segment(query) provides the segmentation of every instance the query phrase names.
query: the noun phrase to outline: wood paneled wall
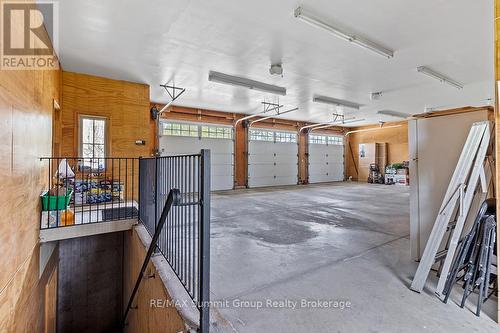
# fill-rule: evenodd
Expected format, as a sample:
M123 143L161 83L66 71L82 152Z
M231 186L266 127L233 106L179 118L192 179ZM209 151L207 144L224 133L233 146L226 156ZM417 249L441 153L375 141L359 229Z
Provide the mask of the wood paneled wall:
M147 157L151 155L155 146L154 132L150 131L154 123L151 119L149 111L149 86L145 84L126 82L88 75L64 71L62 75L62 92L63 96L62 104L61 130L62 134L61 151L62 156L78 156L79 116L86 115L105 117L108 121L108 136L107 155L114 157ZM135 140L145 140L146 145L136 145Z
M42 166L39 156L51 156L53 100L60 101L61 70L0 70L0 179L2 179L0 194L0 332L40 332L44 330L45 304L46 287L50 274L39 276L39 228L40 194L47 187L48 170ZM47 270L55 270L55 263L52 263Z
M171 298L166 289L153 263L150 261L146 270L145 278L142 280L131 309L128 314L127 321L124 332L136 333L149 332L184 332L185 328L183 319L177 311L175 307L170 306L166 307L159 307L151 306L151 300L171 301ZM123 297L124 303L124 307L126 307L137 278L146 255L146 249L135 230L125 232L124 267L124 293Z
M358 148L360 143L367 143L386 142L387 144L388 164L406 161L408 160L408 125L406 121L401 122L387 123L386 122L385 127L400 125L400 127L383 129L371 131L352 133L347 135L346 142L345 162L346 164L346 176L350 177L354 180L358 180L359 165ZM351 128L348 130L359 130L376 128L380 125L369 126ZM359 179L359 181L367 181L364 179Z
M119 331L123 313L123 280L124 252L124 232L115 232L63 240L59 242L59 283L58 290L59 298L57 304L57 327L59 332L78 332L83 333L106 332L115 332Z

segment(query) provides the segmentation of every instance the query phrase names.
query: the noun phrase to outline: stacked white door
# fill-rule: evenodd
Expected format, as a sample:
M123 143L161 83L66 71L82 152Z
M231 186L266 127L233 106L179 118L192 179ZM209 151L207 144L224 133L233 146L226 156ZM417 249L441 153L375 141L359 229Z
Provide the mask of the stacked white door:
M234 184L234 179L233 175L234 171L233 164L233 160L234 144L232 139L216 138L209 138L198 136L197 137L191 136L162 135L159 142L161 155L166 156L186 154L199 154L202 149L210 149L211 153L211 190L223 190L232 189ZM198 131L201 133L201 129Z
M308 171L309 177L309 183L314 183L338 181L344 181L344 150L343 139L342 137L321 135L310 135L309 140L309 167Z
M276 142L276 133L272 141L264 141L252 140L251 134L248 146L248 183L249 187L262 187L267 186L290 185L298 184L298 147L295 137L295 142ZM296 136L295 132L288 135ZM283 134L284 132L274 132Z

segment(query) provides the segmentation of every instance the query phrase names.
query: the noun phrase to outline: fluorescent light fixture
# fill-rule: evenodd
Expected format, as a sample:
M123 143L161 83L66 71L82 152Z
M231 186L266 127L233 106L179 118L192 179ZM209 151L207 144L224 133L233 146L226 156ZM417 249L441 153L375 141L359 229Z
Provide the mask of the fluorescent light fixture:
M246 88L284 96L286 95L286 88L273 85L249 79L230 75L214 71L210 71L208 81L214 82L236 86L240 86Z
M463 84L448 77L425 66L419 66L421 67L417 67L417 72L421 73L438 80L443 83L446 83L458 89L462 89L463 88Z
M352 102L334 98L323 96L316 96L313 98L313 102L328 104L339 106L343 106L354 109L359 110L360 107L364 105Z
M337 37L342 39L374 52L385 57L390 58L394 57L394 51L389 49L363 37L355 35L354 33L348 32L340 28L334 26L330 24L326 23L310 14L301 7L300 6L295 9L294 14L296 18L315 27L324 29L332 34Z
M390 110L381 110L376 112L378 113L376 114L390 116L398 118L403 118L405 119L409 117L409 115L401 112Z

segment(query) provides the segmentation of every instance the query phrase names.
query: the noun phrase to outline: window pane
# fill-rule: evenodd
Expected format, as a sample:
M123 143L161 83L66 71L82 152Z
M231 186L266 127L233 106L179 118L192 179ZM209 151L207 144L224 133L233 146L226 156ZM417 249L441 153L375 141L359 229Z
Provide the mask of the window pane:
M82 143L92 143L93 141L93 120L91 119L82 119Z
M81 121L81 141L80 145L81 155L84 159L83 164L88 165L93 167L89 161L96 158L103 159L98 162L104 168L104 158L106 155L105 143L106 139L106 119L99 119L92 117L83 117Z
M88 158L92 158L93 156L93 148L92 144L83 144L82 147L82 157Z
M201 136L206 138L227 139L232 139L232 129L227 127L217 126L202 126L202 131Z
M99 144L95 144L97 145L94 145L94 155L95 159L97 157L101 158L105 157L105 150L104 145Z
M94 120L94 143L103 144L104 144L105 136L105 121L103 120Z

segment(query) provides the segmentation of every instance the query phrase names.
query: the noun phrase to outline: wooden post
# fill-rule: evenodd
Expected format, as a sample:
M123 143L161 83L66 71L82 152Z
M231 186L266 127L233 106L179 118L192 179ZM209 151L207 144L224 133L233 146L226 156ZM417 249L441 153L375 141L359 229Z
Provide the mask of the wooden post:
M298 158L299 176L298 180L299 184L308 184L308 170L309 165L308 146L308 133L304 130L298 134Z
M246 188L248 184L248 128L244 122L244 121L237 124L234 129L234 188Z

